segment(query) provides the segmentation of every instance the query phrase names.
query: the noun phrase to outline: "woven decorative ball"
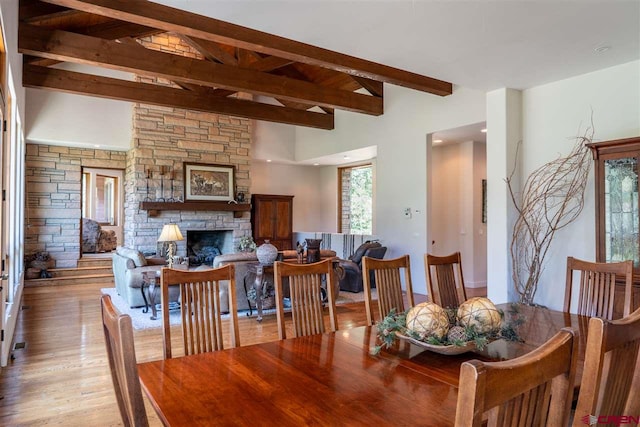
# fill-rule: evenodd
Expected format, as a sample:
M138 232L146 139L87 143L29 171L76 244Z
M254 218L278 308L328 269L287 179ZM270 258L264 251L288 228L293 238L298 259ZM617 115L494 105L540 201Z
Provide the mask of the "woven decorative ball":
M454 326L449 329L449 330L447 334L447 338L450 343L460 342L464 342L468 341L468 338L466 333L465 328L464 328L460 326Z
M441 307L434 303L428 302L423 302L411 308L406 316L406 328L419 334L421 338L433 336L441 339L446 335L449 328L449 323L448 318L445 312Z
M500 313L492 302L488 298L480 297L475 297L469 299L460 305L458 309L458 320L460 325L464 327L473 326L480 333L486 333L494 331L500 328L501 321L501 317Z

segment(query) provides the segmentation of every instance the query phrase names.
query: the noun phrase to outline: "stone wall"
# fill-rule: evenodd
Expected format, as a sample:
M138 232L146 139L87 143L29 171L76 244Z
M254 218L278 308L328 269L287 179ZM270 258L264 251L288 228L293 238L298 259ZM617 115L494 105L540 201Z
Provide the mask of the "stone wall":
M150 217L146 211L140 209L140 203L146 199L170 198L183 199L183 162L210 164L233 165L235 169L235 192L244 192L249 200L250 174L251 124L249 119L178 109L136 104L133 110L133 149L123 152L28 144L27 149L26 171L27 223L25 254L47 250L56 262L56 268L75 267L80 256L81 190L81 167L125 169L124 188L124 242L117 242L150 253L156 253L157 239L164 224L171 222L177 223L185 235L187 230L233 230L234 247L241 236L251 235L250 212L244 212L241 218L234 218L232 212L184 211L162 211L158 217ZM197 58L198 53L175 36L165 34L146 38L140 42L147 47ZM178 255L186 255L185 241L178 243ZM174 85L167 81L152 81L157 84ZM160 194L161 179L164 180L164 195ZM140 81L151 82L148 78L138 77ZM166 174L161 178L160 174L163 167Z
M82 167L124 169L126 153L124 152L42 145L27 144L26 165L26 228L25 255L46 250L55 261L57 268L76 267L80 255L81 195L81 175Z
M234 218L232 212L198 211L161 211L158 217L150 217L146 211L140 209L140 203L146 199L156 200L162 198L184 199L184 162L210 164L231 165L235 166L235 177L236 193L242 191L249 197L250 176L251 120L182 109L136 104L133 110L133 149L128 152L125 179L125 245L150 253L156 253L158 237L164 224L177 223L185 235L186 230L232 230L235 244L242 236L251 234L250 213L244 212L242 218ZM192 56L198 56L189 46L182 44L179 38L165 34L146 38L141 41L147 47ZM178 242L178 255L186 255L185 242ZM140 81L171 85L165 81L152 81L147 78L138 77ZM160 195L161 179L164 179L164 195ZM171 194L171 178L173 178L173 194ZM160 175L163 167L166 175ZM150 191L147 195L147 180Z

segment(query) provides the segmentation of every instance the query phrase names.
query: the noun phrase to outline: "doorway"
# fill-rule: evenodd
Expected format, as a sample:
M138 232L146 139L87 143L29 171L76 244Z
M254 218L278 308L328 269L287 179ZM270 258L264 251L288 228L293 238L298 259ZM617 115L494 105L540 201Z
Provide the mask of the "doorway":
M117 244L122 245L124 236L123 229L123 222L124 214L123 207L124 203L123 194L123 182L124 170L118 169L103 169L82 167L82 217L96 221L100 228L107 231L111 230L115 232ZM82 249L82 254L87 253L86 249Z
M462 127L438 132L428 135L427 182L427 204L429 211L427 219L428 252L433 255L444 256L460 251L461 255L465 286L469 288L486 288L487 276L487 241L486 206L483 202L486 186L486 135L482 130L486 128L484 122Z

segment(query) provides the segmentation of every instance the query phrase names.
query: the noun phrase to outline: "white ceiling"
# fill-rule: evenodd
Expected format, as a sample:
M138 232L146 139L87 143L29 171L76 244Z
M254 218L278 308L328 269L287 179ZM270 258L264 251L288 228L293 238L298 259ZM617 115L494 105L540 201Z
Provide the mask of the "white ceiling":
M260 0L219 1L215 0L153 0L160 3L322 47L426 75L470 88L487 91L500 88L524 89L640 59L640 0L539 0L535 1L513 0L475 0L469 1L447 0L292 0L288 1ZM434 139L459 142L484 140L485 134L478 134L484 123L434 134ZM314 159L322 164L339 164L362 160L356 152L346 161L341 153L332 159Z
M474 89L489 90L505 87L523 89L640 59L640 0L542 0L532 1L510 0L497 1L485 0L462 1L454 0L297 0L293 1L255 0L218 1L214 0L153 0L160 3L289 38L426 75ZM595 49L605 45L611 48L598 54Z

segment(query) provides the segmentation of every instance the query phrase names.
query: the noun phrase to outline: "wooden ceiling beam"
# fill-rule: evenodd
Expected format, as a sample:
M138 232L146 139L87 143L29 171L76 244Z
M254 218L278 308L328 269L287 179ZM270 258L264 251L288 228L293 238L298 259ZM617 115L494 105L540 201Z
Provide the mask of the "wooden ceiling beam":
M114 20L114 21L99 24L88 27L83 31L79 33L94 37L103 38L109 40L115 40L123 38L139 38L161 33L162 31L154 28L126 22Z
M45 2L114 18L181 34L263 53L300 62L332 69L353 75L390 83L443 96L451 94L453 88L451 83L325 49L278 36L155 3L144 1L98 0L44 0Z
M152 84L135 82L100 76L24 64L23 75L23 86L28 87L54 90L68 93L88 95L105 98L195 110L248 118L330 130L334 128L334 115L319 113L231 98L212 97L185 90Z
M373 80L362 77L356 76L352 76L353 79L371 94L375 96L383 97L383 82Z
M47 19L53 16L65 16L71 14L77 14L78 11L69 9L65 7L41 2L36 0L20 0L19 9L19 20L31 23L31 22L35 23L40 21L43 19Z
M195 49L207 59L214 62L219 62L223 64L236 66L238 63L237 59L232 55L220 47L218 43L212 42L208 40L197 39L180 35L181 39L186 43Z
M290 101L307 103L380 116L383 112L383 103L381 98L325 87L311 83L280 76L180 56L147 49L141 46L134 46L58 30L47 30L21 23L19 27L18 49L20 53L63 61L81 63L145 75L159 76L166 79L281 98Z

